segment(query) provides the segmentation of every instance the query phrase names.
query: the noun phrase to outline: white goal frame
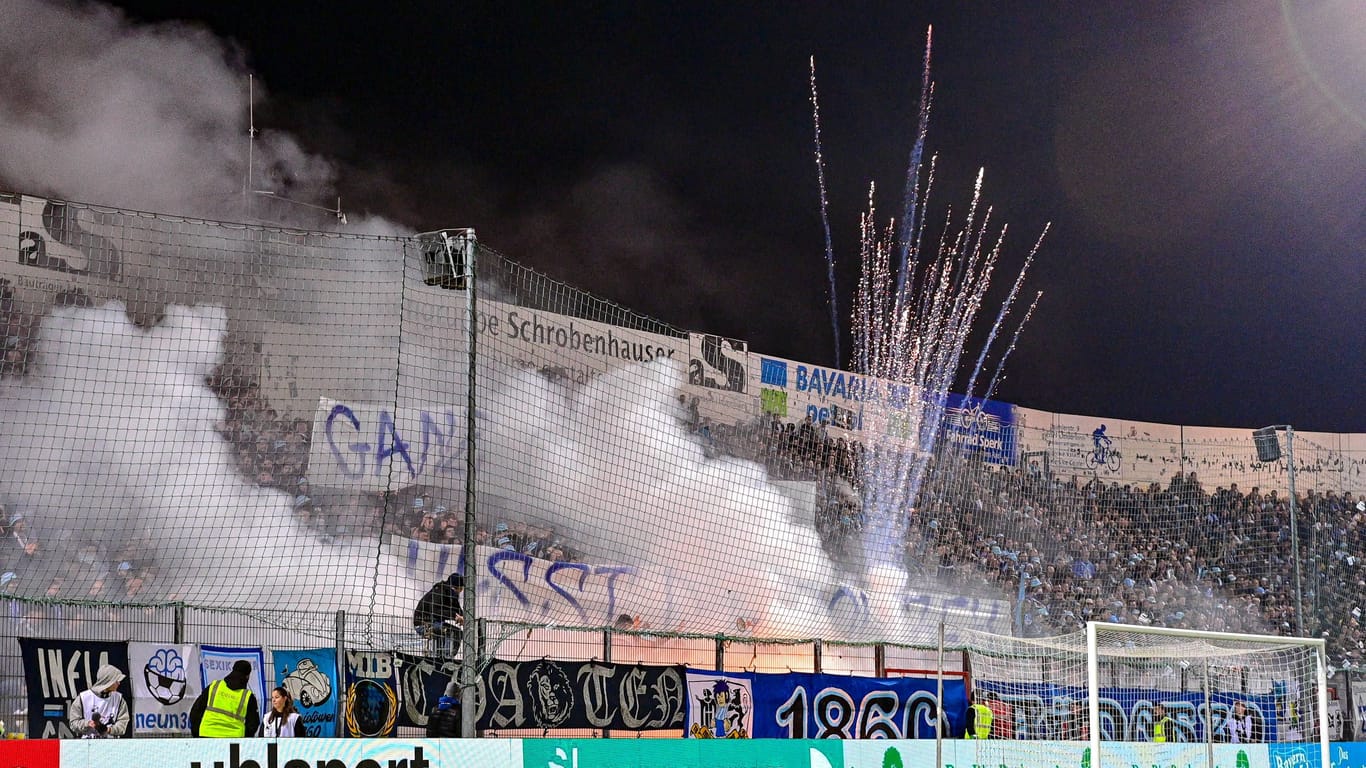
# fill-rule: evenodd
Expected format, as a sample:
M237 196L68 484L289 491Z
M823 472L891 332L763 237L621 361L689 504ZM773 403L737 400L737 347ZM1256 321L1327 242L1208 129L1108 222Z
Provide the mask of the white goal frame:
M1089 736L1091 753L1098 761L1101 754L1100 723L1100 657L1098 643L1098 627L1108 631L1121 631L1127 634L1237 642L1273 646L1297 645L1312 648L1314 652L1317 714L1317 729L1321 767L1327 768L1331 765L1328 735L1328 707L1326 641L1321 638L1305 638L1180 629L1090 621L1086 625L1086 638ZM1207 737L1205 741L1207 764L1214 766L1213 741Z

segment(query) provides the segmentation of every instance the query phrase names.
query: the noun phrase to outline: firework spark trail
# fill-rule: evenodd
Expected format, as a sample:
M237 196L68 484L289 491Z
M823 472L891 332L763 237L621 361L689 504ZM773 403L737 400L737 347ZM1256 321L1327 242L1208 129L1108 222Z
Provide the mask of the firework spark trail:
M913 268L910 257L913 252L918 256L918 248L912 248L922 207L919 197L919 180L925 143L927 137L933 87L931 78L932 26L927 28L925 51L922 66L922 78L916 139L913 143L908 165L901 220L901 234L899 246L899 262L898 281L896 293L899 308L907 296L908 284L914 286L908 279Z
M831 231L828 215L828 198L825 178L819 114L819 105L816 82L814 55L810 59L810 82L814 129L815 157L817 168L820 197L820 210L825 242L825 254L829 286L829 303L834 349L834 362L837 367L842 362L840 344L841 335L837 302L835 267Z
M983 399L989 399L994 393L1004 368L1005 361L1014 350L1022 331L1032 317L1034 311L1043 294L1042 290L1038 291L1022 318L1013 335L1011 341L998 362L992 377L984 391Z
M1051 225L1046 223L1041 234L1028 255L1006 299L1002 305L979 355L964 393L972 397L976 382L986 358L997 337L1000 327L1008 316L1016 300L1025 278ZM982 395L983 399L989 399L994 391L994 386L1001 370L1001 365L1013 350L1024 322L1016 330L1010 345L1002 357L987 388ZM1028 319L1039 299L1040 293L1035 298L1024 318L1025 323ZM1002 239L1005 233L1003 228Z
M874 187L870 185L867 208L859 220L861 269L851 311L853 356L856 372L868 378L872 395L864 400L864 429L869 441L866 459L860 470L860 489L866 521L864 551L868 567L898 566L907 522L927 473L945 417L950 388L960 372L969 337L983 307L1004 248L1007 227L994 228L992 209L982 203L984 169L979 169L965 215L958 221L950 207L933 246L926 248L927 207L934 184L937 156L924 157L933 90L930 74L931 35L927 32L917 128L905 177L901 216L878 226ZM970 395L1020 293L1026 275L1042 242L1042 234L995 316L985 346L976 357L969 379ZM1036 295L993 374L987 390L993 392L1001 370L1040 298ZM817 108L817 162L821 191L823 224L828 221ZM831 296L835 293L832 247L827 222L826 237ZM812 100L816 107L813 63Z

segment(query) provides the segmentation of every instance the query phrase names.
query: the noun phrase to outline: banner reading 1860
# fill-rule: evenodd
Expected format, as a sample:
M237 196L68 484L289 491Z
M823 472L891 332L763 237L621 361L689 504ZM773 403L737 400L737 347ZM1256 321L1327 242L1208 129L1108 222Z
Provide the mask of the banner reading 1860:
M935 705L938 682L932 679L908 678L887 679L799 673L773 674L688 671L689 736L717 738L864 739L933 738ZM962 679L944 680L944 708L951 727L961 729L966 703L965 688Z

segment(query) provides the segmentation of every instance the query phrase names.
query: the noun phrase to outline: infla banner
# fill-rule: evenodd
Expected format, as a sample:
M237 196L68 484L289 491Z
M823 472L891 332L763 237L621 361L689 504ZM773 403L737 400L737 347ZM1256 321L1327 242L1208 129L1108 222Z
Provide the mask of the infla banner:
M93 683L99 667L110 663L126 674L129 667L127 642L73 641L55 639L19 638L27 696L28 727L27 736L32 739L55 738L70 738L72 734L66 720L67 704ZM132 711L133 706L126 684L121 690Z
M275 678L275 684L286 689L294 701L307 735L311 737L331 737L337 735L337 716L340 691L336 648L319 648L303 650L272 650Z
M159 736L190 735L189 710L201 691L198 652L196 645L144 642L130 642L128 646L130 663L128 689L133 697L133 721L135 735L155 735Z

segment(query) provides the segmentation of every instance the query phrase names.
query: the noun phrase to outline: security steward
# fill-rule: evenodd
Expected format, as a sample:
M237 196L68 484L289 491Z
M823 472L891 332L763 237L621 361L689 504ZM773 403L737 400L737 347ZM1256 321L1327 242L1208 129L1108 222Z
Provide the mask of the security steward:
M965 739L990 739L993 720L993 711L984 703L978 703L970 693L966 718Z
M1164 705L1160 703L1154 703L1153 710L1152 743L1166 743L1175 738L1174 729L1175 722L1166 712Z
M191 732L193 736L212 738L244 738L247 734L255 735L260 725L260 708L255 696L247 687L253 668L247 660L237 660L230 671L222 680L214 681L197 697L190 711Z

